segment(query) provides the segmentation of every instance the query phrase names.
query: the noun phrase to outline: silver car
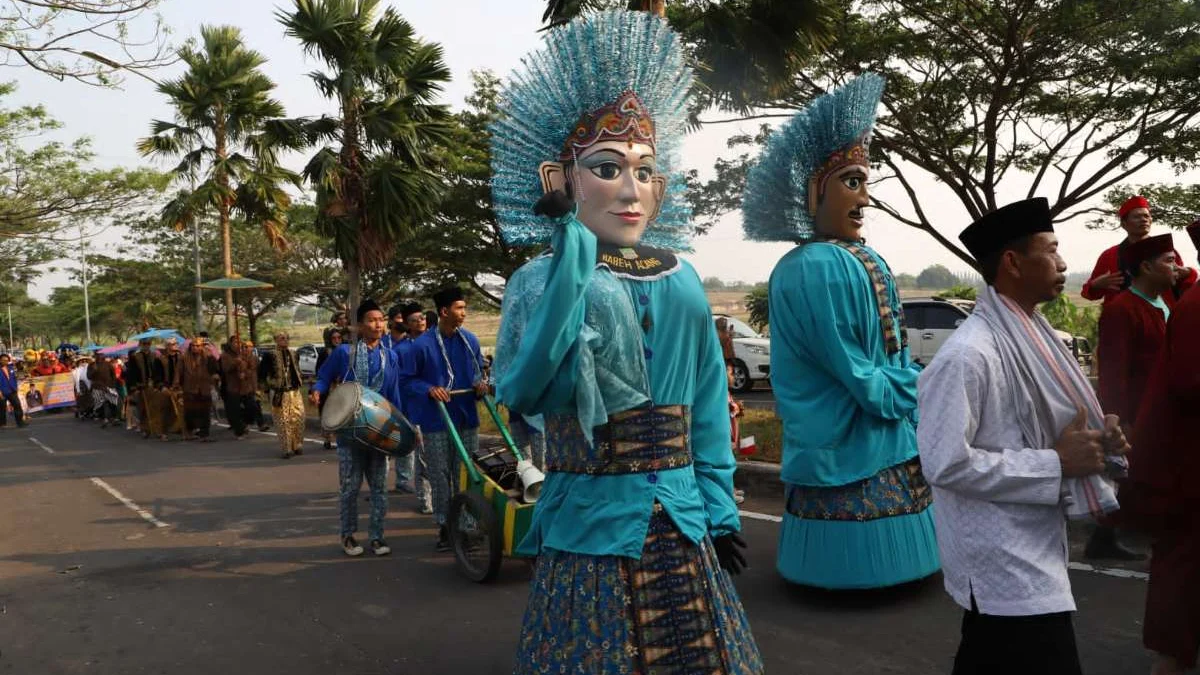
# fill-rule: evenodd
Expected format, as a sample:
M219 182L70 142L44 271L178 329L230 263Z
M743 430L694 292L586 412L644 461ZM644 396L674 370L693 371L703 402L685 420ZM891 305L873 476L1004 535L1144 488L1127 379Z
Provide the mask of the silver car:
M296 349L297 362L302 377L315 377L316 373L316 367L319 351L324 345L311 343L303 345Z

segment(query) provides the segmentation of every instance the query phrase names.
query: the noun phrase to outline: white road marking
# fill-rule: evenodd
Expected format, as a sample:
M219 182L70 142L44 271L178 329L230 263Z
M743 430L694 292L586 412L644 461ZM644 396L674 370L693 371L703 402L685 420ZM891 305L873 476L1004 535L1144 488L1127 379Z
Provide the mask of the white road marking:
M1074 562L1068 562L1069 569L1080 571L1085 571L1120 578L1130 578L1145 581L1149 579L1149 574L1144 572L1122 569L1097 567L1086 563Z
M246 430L257 433L274 436L278 436L277 432L269 431L260 431L251 427ZM316 444L324 444L324 439L316 439L304 437L302 440ZM227 423L215 422L213 424L227 428L231 427Z
M141 517L155 526L161 528L169 527L169 524L161 521L129 499L104 481L97 477L90 477L91 482L103 489L127 507L131 509Z
M52 455L56 454L54 450L50 448L36 438L31 437L29 440L38 446L44 451Z
M743 510L739 510L739 515L743 517L758 520L777 523L782 523L782 517L773 515Z
M1079 562L1068 562L1068 568L1073 570L1089 572L1119 578L1126 578L1146 581L1150 577L1147 573L1138 571L1113 568L1105 568ZM742 510L739 510L739 515L745 518L776 523L782 523L782 517L774 515Z

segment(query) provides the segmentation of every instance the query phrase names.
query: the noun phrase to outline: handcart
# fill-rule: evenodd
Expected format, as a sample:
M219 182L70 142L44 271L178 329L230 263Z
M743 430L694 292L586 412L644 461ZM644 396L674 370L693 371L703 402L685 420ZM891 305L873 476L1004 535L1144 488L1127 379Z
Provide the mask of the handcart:
M479 447L471 456L467 451L443 403L439 401L437 405L459 458L457 470L457 489L448 506L447 523L451 545L459 572L472 581L483 583L495 579L504 556L513 557L515 548L526 534L532 521L533 511L543 476L541 472L523 457L498 411L492 396L487 396L483 400L502 437L502 443ZM451 390L450 395L474 395L474 389Z

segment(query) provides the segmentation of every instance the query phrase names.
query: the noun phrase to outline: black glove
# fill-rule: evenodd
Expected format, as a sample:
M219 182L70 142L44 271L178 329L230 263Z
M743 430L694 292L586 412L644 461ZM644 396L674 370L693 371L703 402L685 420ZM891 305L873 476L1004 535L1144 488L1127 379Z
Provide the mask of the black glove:
M720 566L732 574L738 574L749 565L740 549L745 549L747 545L743 538L736 532L718 537L713 540L714 547Z
M561 190L554 190L543 195L534 205L533 209L534 215L542 215L552 218L559 218L573 211L575 205L573 200L566 193Z

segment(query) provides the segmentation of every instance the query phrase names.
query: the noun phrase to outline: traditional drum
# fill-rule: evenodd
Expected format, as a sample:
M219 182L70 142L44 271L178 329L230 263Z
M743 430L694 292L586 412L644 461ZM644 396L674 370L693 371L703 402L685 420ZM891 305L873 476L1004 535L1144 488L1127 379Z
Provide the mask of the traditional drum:
M417 431L402 413L397 410L380 394L351 381L339 384L327 398L321 416L321 424L324 431L337 433L339 444L355 444L374 449L394 457L406 457L415 447Z

